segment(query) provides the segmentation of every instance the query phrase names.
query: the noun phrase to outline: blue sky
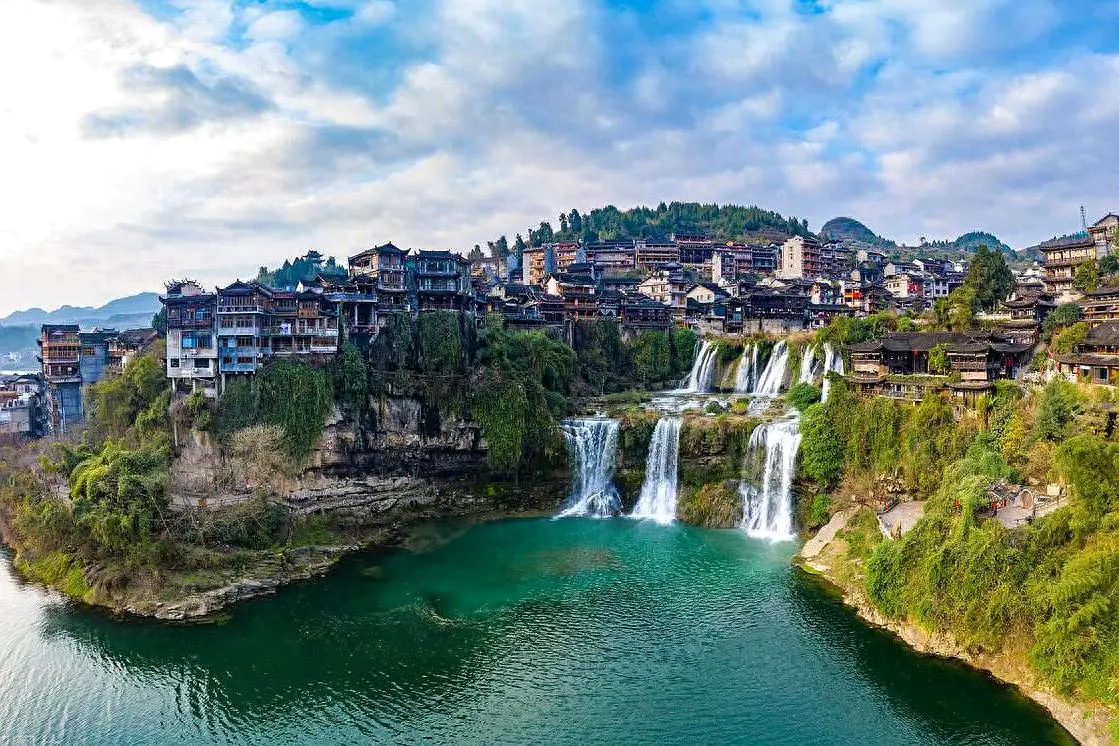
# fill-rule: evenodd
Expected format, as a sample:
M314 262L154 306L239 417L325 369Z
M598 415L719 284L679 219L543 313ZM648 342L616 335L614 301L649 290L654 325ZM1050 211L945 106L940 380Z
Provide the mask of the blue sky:
M313 247L340 257L375 242L466 249L502 233L513 234L565 210L679 199L756 204L808 219L813 229L838 214L857 217L882 234L907 242L985 228L1017 247L1078 228L1081 203L1092 218L1119 207L1119 3L1045 0L626 0L250 0L6 0L0 14L0 256L25 270L0 279L0 314L21 306L99 302L186 275L216 284Z

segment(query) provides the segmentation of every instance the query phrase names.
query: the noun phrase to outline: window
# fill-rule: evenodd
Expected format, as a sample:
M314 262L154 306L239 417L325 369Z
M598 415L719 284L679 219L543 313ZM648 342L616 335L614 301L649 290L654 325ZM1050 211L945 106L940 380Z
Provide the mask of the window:
M212 339L211 335L201 335L197 337L197 347L201 349L208 349L212 348Z
M181 345L183 349L193 349L195 346L195 338L192 336L186 335L183 336Z
M168 360L170 368L179 368L180 364L179 359L172 358Z
M195 359L194 364L195 369L210 369L210 364L208 359Z

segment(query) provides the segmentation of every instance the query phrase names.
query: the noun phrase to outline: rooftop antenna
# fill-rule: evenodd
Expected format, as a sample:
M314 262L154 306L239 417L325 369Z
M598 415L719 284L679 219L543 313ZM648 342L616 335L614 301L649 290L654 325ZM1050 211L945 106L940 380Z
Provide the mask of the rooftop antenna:
M1086 215L1085 206L1082 204L1080 207L1080 215L1082 227L1082 232L1085 232L1087 230L1086 219Z

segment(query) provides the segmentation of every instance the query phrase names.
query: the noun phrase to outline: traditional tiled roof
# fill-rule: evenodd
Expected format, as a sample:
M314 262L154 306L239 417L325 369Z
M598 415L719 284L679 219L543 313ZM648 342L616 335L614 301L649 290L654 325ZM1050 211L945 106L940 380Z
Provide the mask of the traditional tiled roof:
M1119 345L1119 322L1105 322L1089 330L1084 341L1084 345L1111 346Z

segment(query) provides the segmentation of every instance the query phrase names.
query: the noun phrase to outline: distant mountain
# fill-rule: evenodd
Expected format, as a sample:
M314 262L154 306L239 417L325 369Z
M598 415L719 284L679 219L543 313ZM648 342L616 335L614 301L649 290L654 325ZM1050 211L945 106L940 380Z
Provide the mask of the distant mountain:
M153 315L161 308L158 294L148 292L112 300L99 307L80 307L65 305L53 311L35 308L15 312L0 320L0 370L28 371L37 369L39 365L36 359L39 328L41 324L77 324L86 330L96 327L121 330L150 327Z
M130 325L135 326L138 319L142 320L141 326L147 326L152 316L160 310L159 297L157 293L147 292L113 300L99 307L80 307L65 305L53 311L46 311L40 307L15 312L0 320L0 326L13 326L51 324L79 324L83 326L104 326L108 327Z
M852 240L862 242L872 246L893 247L895 243L876 234L858 220L848 217L837 217L826 222L819 231L821 237L832 240Z

